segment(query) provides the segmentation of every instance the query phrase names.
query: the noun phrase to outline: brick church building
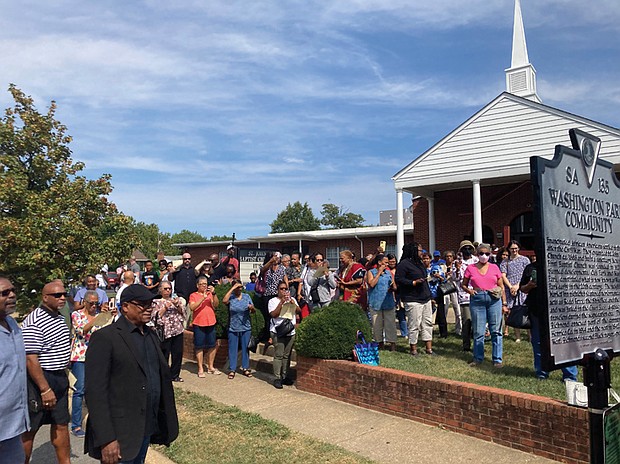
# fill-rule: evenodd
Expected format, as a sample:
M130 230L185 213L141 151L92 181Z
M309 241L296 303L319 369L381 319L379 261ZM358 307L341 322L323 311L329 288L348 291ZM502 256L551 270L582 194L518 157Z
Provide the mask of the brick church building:
M620 130L616 128L543 104L537 93L535 69L529 61L521 12L520 1L516 0L515 7L511 67L505 70L507 90L493 100L392 177L397 195L397 212L402 210L404 192L413 195L415 239L430 249L456 248L462 239L503 245L511 239L519 240L525 249L532 249L534 244L532 225L532 192L529 160L532 155L552 159L556 145L570 146L569 129L580 129L601 139L600 157L615 165L617 173L620 169ZM397 249L401 249L404 239L401 217L397 217Z

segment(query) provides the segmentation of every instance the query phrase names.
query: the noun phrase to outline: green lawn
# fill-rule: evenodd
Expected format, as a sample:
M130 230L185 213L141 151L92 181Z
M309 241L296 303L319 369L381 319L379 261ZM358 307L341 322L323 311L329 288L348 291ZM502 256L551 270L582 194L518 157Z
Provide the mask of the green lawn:
M423 344L419 343L418 348L420 353L416 358L409 355L409 346L407 340L399 337L398 352L380 351L380 364L385 367L437 377L461 381L539 395L564 400L566 399L564 384L561 382L562 374L560 370L553 371L548 380L539 380L535 377L533 367L533 356L527 333L523 331L521 343L516 343L512 334L504 338L503 351L504 369L493 368L490 358L491 350L491 341L485 342L485 361L480 367L474 368L467 366L472 359L472 354L463 352L461 339L452 334L454 328L450 325L451 335L446 339L439 339L436 331L434 335L434 349L438 356L432 357L424 354ZM620 386L620 371L612 360L612 385ZM582 368L579 366L579 380L582 380Z
M329 444L293 431L274 421L263 418L257 414L244 412L237 408L220 404L204 396L175 388L175 395L180 427L179 436L169 448L155 447L177 464L225 463L245 464L266 463L317 463L369 464L373 462L334 445Z

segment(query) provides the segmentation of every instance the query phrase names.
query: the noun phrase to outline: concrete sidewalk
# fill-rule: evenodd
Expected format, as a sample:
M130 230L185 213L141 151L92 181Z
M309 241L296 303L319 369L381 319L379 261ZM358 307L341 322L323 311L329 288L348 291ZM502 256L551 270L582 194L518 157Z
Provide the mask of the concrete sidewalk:
M428 464L458 463L497 464L532 463L549 464L555 462L547 459L488 442L408 420L384 414L298 390L294 387L286 387L282 390L275 389L271 384L272 376L263 372L256 372L254 378L247 378L239 374L231 381L224 375L209 375L205 378L198 378L196 374L196 363L185 362L182 374L185 382L174 384L182 389L202 394L218 402L237 407L244 411L257 413L263 417L274 420L294 430L327 442L338 445L348 450L378 462L399 463L424 462Z

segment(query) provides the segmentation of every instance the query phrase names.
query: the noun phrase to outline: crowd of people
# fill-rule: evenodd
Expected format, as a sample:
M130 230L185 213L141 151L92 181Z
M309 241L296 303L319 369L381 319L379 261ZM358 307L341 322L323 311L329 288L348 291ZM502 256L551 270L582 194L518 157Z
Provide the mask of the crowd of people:
M112 300L99 288L97 276L87 275L83 287L69 294L60 280L49 282L42 289L40 305L26 316L20 328L9 315L16 309L16 293L9 277L0 277L0 341L5 352L13 353L13 359L3 359L0 368L2 381L14 385L10 409L1 411L5 425L0 435L0 462L29 462L34 438L42 424L52 424L50 438L59 463L69 462L69 433L85 439L85 452L105 463L143 462L150 442L168 444L179 434L171 382L180 382L184 329L192 328L199 378L223 374L214 365L217 348L215 329L219 300L214 287L228 283L230 287L221 300L229 309L228 337L229 379L234 379L238 370L238 357L241 352L240 374L251 378L249 348L253 325L252 316L258 309L266 322L258 340L274 346L273 384L278 390L295 382L290 375L291 353L295 343L296 325L306 316L338 299L357 304L366 312L372 326L372 336L382 349L396 350L398 335L408 338L409 354L435 356L433 327L436 323L440 339L448 336L447 312L451 307L454 313L454 334L462 339L463 351L472 352L471 367L478 367L485 359L485 341L490 340L492 366L503 368L503 337L509 333L504 317L513 305L525 302L530 307L531 331L535 373L539 379L547 379L548 373L542 370L536 282L537 264L519 254L520 245L512 240L505 249L463 240L456 251L428 253L418 242L404 244L401 260L379 248L375 253L358 259L349 249L340 252L338 265L332 267L321 252L311 254L267 252L262 264L244 286L239 277L239 262L231 245L222 260L216 252L194 266L190 253L183 253L180 267L161 259L158 271L149 260L142 272L130 264L122 273L122 283ZM68 367L75 378L70 411L68 406L69 392ZM563 368L563 379L576 380L577 367ZM70 325L66 323L60 310L71 302ZM89 410L87 425L83 430L82 408L85 399ZM249 290L259 295L256 301L249 297ZM523 334L515 332L517 343Z
M71 454L69 433L84 439L84 452L106 464L144 462L149 444L154 443L169 445L178 435L178 424L170 368L161 350L161 343L154 330L147 328L155 312L153 302L158 297L147 286L131 283L124 288L117 306L100 303L103 298L93 287L89 276L71 315L69 326L61 311L67 305L68 295L62 280L54 280L43 285L39 305L18 325L10 315L16 310L17 292L10 278L0 276L0 348L4 354L0 359L0 380L10 393L0 404L3 426L0 432L0 464L30 462L35 436L43 424L50 424L50 440L59 464L69 463ZM75 379L71 412L69 408L69 366ZM83 399L88 405L88 420L84 431L82 412Z

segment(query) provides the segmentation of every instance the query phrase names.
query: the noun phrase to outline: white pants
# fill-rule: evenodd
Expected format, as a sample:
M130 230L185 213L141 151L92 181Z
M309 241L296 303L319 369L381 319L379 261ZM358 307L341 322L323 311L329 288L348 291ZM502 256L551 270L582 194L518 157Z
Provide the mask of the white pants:
M432 316L432 303L430 299L427 303L408 302L404 302L405 308L407 314L409 341L410 345L416 345L419 337L424 342L432 340L433 327Z

